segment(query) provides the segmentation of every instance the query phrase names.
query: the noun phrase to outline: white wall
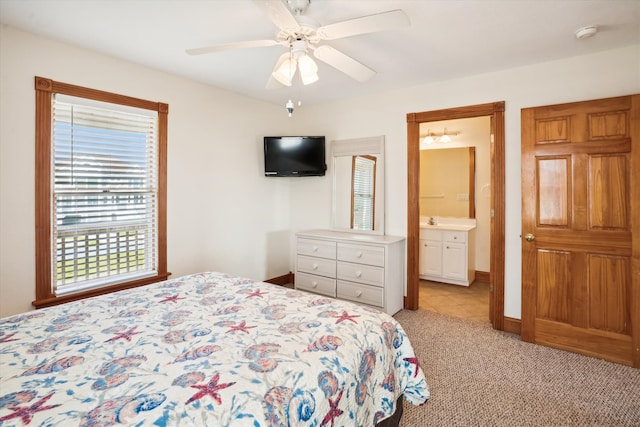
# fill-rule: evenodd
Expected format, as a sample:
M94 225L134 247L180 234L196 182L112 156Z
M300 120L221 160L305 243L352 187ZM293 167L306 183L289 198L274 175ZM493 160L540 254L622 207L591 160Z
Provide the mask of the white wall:
M55 80L169 104L168 141L168 266L174 277L192 272L218 270L262 280L286 274L290 271L289 260L290 208L289 181L263 177L262 135L287 132L291 122L283 112L283 108L198 84L191 81L42 38L3 26L0 33L0 317L32 309L31 302L35 299L34 190L34 138L35 108L34 75Z
M263 177L262 136L269 134L303 134L326 135L327 141L381 135L386 136L386 233L407 236L407 181L406 113L506 100L506 266L505 315L520 319L520 108L614 96L640 92L640 45L586 56L433 84L322 105L298 107L290 120L279 106L267 104L119 60L0 26L0 286L0 317L28 310L34 297L34 76L169 103L168 248L169 269L177 276L197 271L218 270L263 280L288 273L293 265L291 246L292 233L303 228L329 228L331 205L331 169L325 177L276 179Z
M461 79L441 82L329 104L301 108L295 112L315 133L323 133L339 139L381 135L386 135L386 233L406 236L407 224L407 136L406 114L410 113L501 101L505 101L506 211L505 316L521 318L521 249L520 112L522 108L640 93L640 45L585 56L577 57ZM313 225L324 224L327 212L305 203L292 203L292 229L297 230ZM314 200L329 200L330 183L314 186ZM292 200L307 200L307 187L292 185Z

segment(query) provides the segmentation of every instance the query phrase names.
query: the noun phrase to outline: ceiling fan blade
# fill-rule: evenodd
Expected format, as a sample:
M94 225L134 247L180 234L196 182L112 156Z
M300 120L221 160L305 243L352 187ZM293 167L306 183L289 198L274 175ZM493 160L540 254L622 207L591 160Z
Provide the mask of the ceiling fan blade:
M320 38L326 40L332 40L362 34L404 27L410 25L410 20L403 10L394 10L390 11L362 17L327 25L317 29L317 33Z
M254 0L254 1L277 27L282 30L296 30L299 26L292 13L283 2L282 0Z
M255 40L253 41L237 42L233 43L223 44L206 47L189 49L186 50L186 53L190 55L198 55L222 51L229 50L246 48L261 47L272 46L281 44L275 40Z
M352 78L360 82L364 82L372 78L376 73L376 72L352 58L330 46L326 45L318 46L314 51L314 56L318 59L346 74Z

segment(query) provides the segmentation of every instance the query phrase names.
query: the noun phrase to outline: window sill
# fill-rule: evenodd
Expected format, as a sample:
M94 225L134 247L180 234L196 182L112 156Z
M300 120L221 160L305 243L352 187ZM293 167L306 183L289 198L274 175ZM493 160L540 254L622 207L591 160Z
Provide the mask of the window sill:
M37 309L53 306L84 299L100 295L116 292L122 290L138 287L166 280L171 275L170 271L166 273L132 281L104 287L57 297L52 297L33 301L32 305Z

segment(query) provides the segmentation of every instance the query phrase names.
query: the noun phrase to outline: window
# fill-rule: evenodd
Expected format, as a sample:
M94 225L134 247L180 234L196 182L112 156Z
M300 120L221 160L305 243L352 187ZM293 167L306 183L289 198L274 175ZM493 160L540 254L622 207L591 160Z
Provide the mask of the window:
M352 180L352 209L351 228L355 230L374 230L375 181L376 171L376 157L365 155L352 156L352 169L353 173Z
M166 165L167 105L56 82L36 76L36 300L33 304L38 308L85 297L164 280L169 274L166 268Z

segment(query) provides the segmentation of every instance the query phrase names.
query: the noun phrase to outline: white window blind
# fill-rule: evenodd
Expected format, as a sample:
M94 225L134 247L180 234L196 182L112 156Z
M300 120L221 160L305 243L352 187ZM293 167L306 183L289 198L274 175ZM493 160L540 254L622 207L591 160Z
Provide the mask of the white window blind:
M374 194L375 160L371 158L360 156L354 156L353 186L353 221L352 228L356 230L373 230L373 214Z
M58 296L108 285L117 282L150 276L157 273L157 158L158 140L157 136L158 118L157 112L56 94L53 103L53 210L53 274L54 292Z

